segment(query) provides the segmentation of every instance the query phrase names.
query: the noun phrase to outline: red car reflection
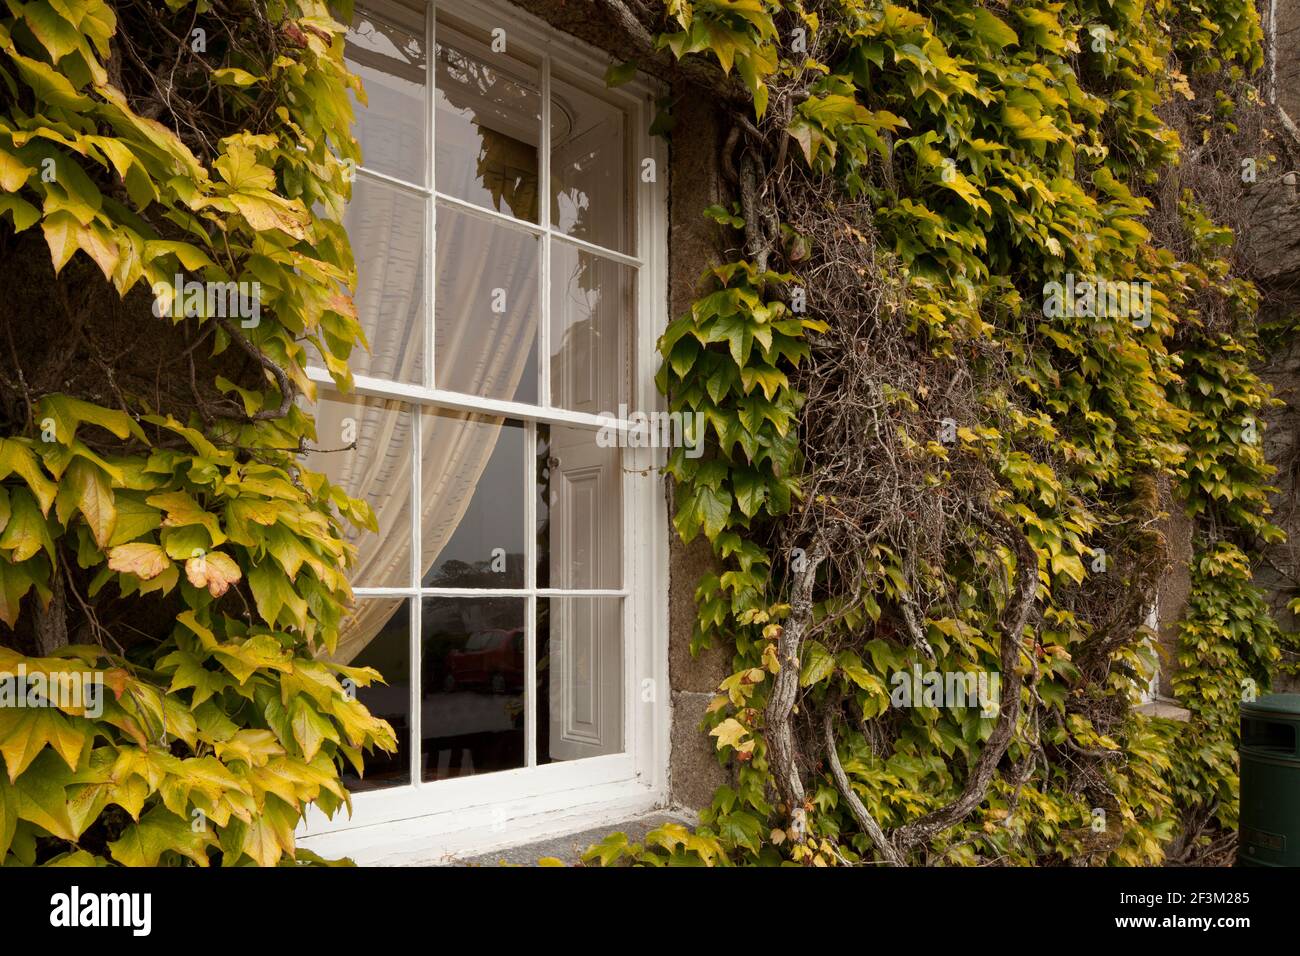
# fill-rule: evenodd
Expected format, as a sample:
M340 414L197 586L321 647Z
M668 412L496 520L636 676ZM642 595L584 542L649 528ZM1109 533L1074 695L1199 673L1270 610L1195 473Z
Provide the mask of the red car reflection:
M524 682L524 633L522 628L508 630L487 630L472 634L463 648L449 651L446 660L446 674L443 684L444 692L450 692L461 687L484 687L496 694L505 693L508 689L521 689Z

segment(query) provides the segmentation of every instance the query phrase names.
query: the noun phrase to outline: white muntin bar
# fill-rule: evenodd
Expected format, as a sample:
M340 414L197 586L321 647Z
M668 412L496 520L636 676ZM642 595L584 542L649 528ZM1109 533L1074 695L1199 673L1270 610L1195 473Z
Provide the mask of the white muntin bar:
M525 603L524 692L525 764L529 767L536 766L537 692L536 677L537 619L536 596L538 550L537 545L537 478L536 471L538 436L538 425L534 422L528 422L525 431L525 452L523 466L525 509L525 581L528 597Z
M422 600L418 596L410 599L409 640L410 673L413 677L409 682L409 729L410 777L412 781L419 781L422 768L422 684L413 676L421 674L422 640ZM413 457L411 483L412 505L410 509L411 539L410 583L417 589L421 583L422 547L422 419L423 411L418 405L411 408L412 434L411 446Z
M550 343L551 279L551 223L550 218L551 196L551 95L550 56L544 52L541 63L541 127L539 141L539 219L542 229L539 272L540 302L537 333L538 339L539 405L551 407L550 361L552 352Z
M558 408L547 408L511 401L487 398L418 385L356 375L353 380L353 392L361 395L399 400L415 404L440 407L526 421L579 426L596 429L609 427L619 433L625 433L637 426L614 415L597 415ZM306 371L309 378L315 383L328 386L330 390L337 389L328 370L315 366L309 366Z
M358 166L356 172L358 177L377 181L394 187L402 191L425 198L431 197L433 193L430 188L416 184L364 166Z
M357 598L448 597L526 597L533 592L541 597L592 598L627 598L631 593L629 589L606 589L506 588L413 587L408 588L388 587L357 587L352 590Z
M431 4L426 13L426 137L427 175L430 199L426 203L425 228L425 281L424 298L425 318L424 365L425 369L424 384L430 387L436 386L436 359L434 319L436 304L436 242L437 202L432 197L436 197L436 126L437 96L436 89L437 59L436 8Z

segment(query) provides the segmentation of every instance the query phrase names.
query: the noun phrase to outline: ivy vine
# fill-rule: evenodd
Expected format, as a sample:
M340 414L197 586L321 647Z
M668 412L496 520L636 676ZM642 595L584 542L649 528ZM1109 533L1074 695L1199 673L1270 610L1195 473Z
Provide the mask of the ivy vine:
M678 533L710 541L718 566L698 583L695 647L722 646L734 656L705 724L735 782L720 789L696 828L667 824L636 845L614 833L586 854L604 864L1142 864L1222 857L1234 839L1236 707L1247 676L1263 687L1284 640L1251 579L1251 556L1282 533L1268 521L1269 469L1259 436L1269 391L1253 373L1257 296L1234 253L1230 219L1242 154L1268 168L1264 108L1250 81L1262 63L1259 17L1249 2L897 2L874 0L670 0L664 9L604 0L653 55L665 48L716 94L732 123L722 158L736 202L708 212L734 240L734 257L704 274L701 298L663 334L659 383L675 411L703 413L710 432L704 457L671 456ZM1171 560L1160 517L1179 507L1195 520L1192 596L1180 633L1173 692L1192 715L1187 724L1142 715L1135 705L1159 662L1146 619ZM1002 695L993 707L900 706L890 697L901 673L998 674ZM1043 308L1049 284L1106 280L1150 295L1141 314Z

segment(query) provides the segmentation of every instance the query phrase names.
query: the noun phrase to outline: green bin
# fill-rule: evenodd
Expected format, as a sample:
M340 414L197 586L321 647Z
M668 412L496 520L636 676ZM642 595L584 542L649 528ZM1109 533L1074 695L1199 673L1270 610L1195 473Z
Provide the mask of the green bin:
M1240 803L1238 864L1247 866L1300 867L1300 693L1266 695L1253 702L1243 702L1241 706Z

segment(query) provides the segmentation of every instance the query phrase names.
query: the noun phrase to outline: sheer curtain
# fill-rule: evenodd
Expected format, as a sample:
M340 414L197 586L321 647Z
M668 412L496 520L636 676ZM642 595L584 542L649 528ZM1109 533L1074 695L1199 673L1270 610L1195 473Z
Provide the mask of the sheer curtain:
M511 262L517 234L458 213L439 224L438 313L444 329L439 342L439 362L449 374L438 373L439 386L512 397L527 369L535 335L538 292L536 274ZM352 579L358 586L409 584L411 475L410 416L389 403L373 400L361 405L334 403L317 407L317 429L320 436L343 434L344 418L354 417L357 451L315 464L352 495L370 500L375 507L380 534L361 534ZM369 262L366 284L373 294L358 299L375 364L398 380L419 362L418 352L406 344L424 339L412 331L411 315L426 323L422 299L424 236L420 218L402 214L402 196L386 193L352 212L357 224L348 226L352 243L366 250L383 250ZM421 415L421 496L419 512L423 537L418 569L423 577L456 531L494 449L500 429L466 426L467 420L500 426L501 418L426 408ZM333 659L344 663L355 659L401 605L364 601L344 624ZM536 149L499 134L485 138L478 169L465 165L466 179L483 181L485 171L500 181L520 182L520 151ZM474 315L485 307L484 290L503 289L509 306L488 336ZM536 174L530 189L515 187L536 205Z

